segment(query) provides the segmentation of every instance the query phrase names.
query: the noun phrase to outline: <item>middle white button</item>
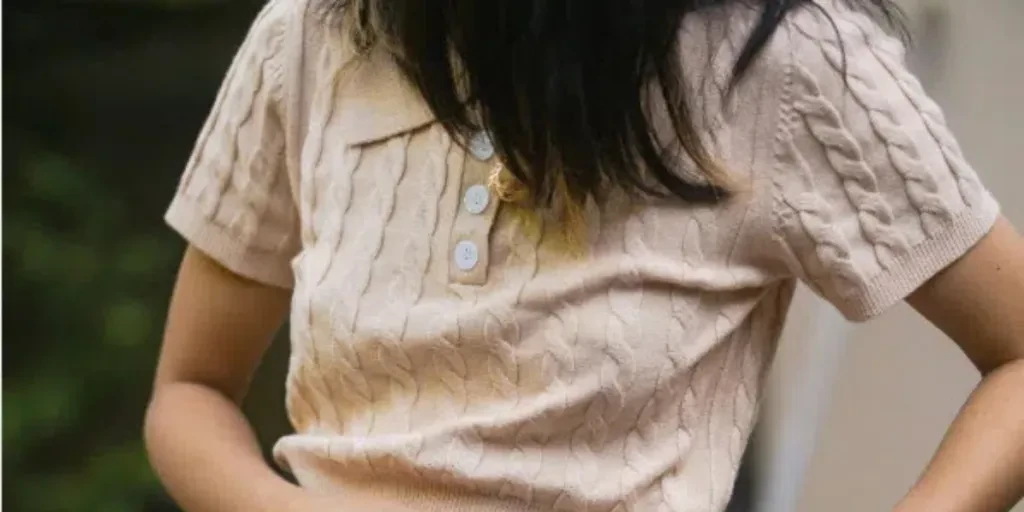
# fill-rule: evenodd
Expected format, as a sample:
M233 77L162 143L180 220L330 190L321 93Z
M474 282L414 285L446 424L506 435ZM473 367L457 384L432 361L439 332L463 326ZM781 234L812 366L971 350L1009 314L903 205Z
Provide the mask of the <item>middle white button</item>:
M476 266L479 260L479 254L477 245L473 242L464 240L459 242L456 246L454 252L454 261L457 267L463 271L470 271Z
M479 214L485 211L489 205L490 195L488 188L482 184L477 184L468 188L464 195L463 201L465 209L472 214Z

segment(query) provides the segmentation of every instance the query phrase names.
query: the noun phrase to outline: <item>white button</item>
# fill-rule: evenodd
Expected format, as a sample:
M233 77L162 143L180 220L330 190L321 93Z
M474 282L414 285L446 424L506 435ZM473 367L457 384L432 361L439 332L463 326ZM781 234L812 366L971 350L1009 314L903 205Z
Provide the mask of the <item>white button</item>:
M470 187L466 190L463 201L466 210L472 214L479 214L485 211L489 205L490 197L489 191L486 186L478 184Z
M481 131L472 137L469 142L469 150L474 157L479 160L484 161L488 160L494 155L495 151L491 138L487 132Z
M467 271L471 270L477 265L479 258L478 248L476 244L470 241L461 241L456 245L454 253L454 260L457 267L463 271Z

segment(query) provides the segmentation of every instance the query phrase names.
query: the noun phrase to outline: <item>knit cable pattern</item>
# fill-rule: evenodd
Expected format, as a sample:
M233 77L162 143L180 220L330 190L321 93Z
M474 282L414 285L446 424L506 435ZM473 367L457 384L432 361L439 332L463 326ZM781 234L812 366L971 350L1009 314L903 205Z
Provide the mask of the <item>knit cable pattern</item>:
M891 44L866 44L867 47L895 80L906 96L920 114L928 131L937 144L949 169L955 176L961 198L968 207L977 206L981 194L982 185L976 173L966 160L959 144L949 127L941 108L924 89L921 83L907 68L902 62L902 55L899 47ZM865 38L880 33L878 28L867 25L867 21L857 17L852 17L850 24L854 24ZM841 29L846 28L848 24L842 24Z
M902 233L893 226L894 218L891 210L880 191L873 171L865 160L863 152L856 138L845 125L842 116L832 102L824 96L814 73L800 63L793 65L794 89L793 109L803 118L809 132L821 145L833 170L839 175L849 199L858 212L857 216L866 239L873 245L878 262L884 267L890 266L896 254L902 254L908 250L908 245Z
M814 245L816 258L834 282L837 290L848 290L858 287L865 280L852 260L852 251L848 240L836 227L831 217L832 209L813 188L812 171L806 160L797 148L793 124L799 119L794 112L789 115L790 121L779 130L777 142L778 152L776 158L782 165L796 169L802 185L801 191L797 192L793 186L784 184L778 179L774 180L774 190L776 201L782 204L776 206L776 212L781 212L780 207L787 208L796 213L801 226Z
M865 110L875 132L881 139L895 169L906 180L906 190L911 203L921 214L925 230L928 235L935 235L943 230L952 217L951 208L939 194L939 188L934 175L925 166L920 156L920 151L916 143L901 126L893 110L891 102L880 92L875 84L876 77L867 71L860 60L874 53L861 51L868 43L850 38L843 43L835 35L816 36L801 22L794 25L809 39L808 44L818 43L826 60L838 74L846 73L846 82L853 97ZM825 34L834 34L830 30Z
M283 146L281 133L266 126L272 122L265 111L260 113L258 129L265 133L260 145L244 145L240 140L241 129L254 121L256 108L273 109L280 99L281 89L281 63L277 61L284 43L284 25L278 18L278 6L268 5L261 11L243 45L244 51L240 51L234 59L206 123L200 134L179 186L187 194L194 194L203 208L203 213L210 221L227 229L235 229L256 248L267 250L277 249L277 243L266 245L254 237L261 210L268 206L267 194L277 178L280 160L263 154L263 145L270 151L279 151ZM221 210L222 199L230 187L243 187L240 196L248 199L251 207L228 219L222 219ZM247 164L253 165L244 180L239 180L234 170ZM196 183L197 168L209 168L208 172ZM199 190L191 191L192 185L198 185Z

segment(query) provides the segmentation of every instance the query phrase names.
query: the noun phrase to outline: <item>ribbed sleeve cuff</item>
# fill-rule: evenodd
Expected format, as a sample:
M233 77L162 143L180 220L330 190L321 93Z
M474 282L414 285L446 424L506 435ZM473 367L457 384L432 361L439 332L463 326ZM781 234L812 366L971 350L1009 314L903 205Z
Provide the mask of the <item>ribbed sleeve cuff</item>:
M872 278L861 292L843 303L839 309L849 320L858 322L867 320L880 314L893 305L903 300L934 276L963 256L991 230L1000 213L998 203L987 193L982 195L982 202L975 207L966 209L953 218L942 233L921 242L897 260L893 266Z
M229 270L243 277L262 283L286 289L293 289L294 279L290 262L290 256L257 249L239 240L227 229L201 214L202 208L188 196L176 195L164 217L166 223L196 248Z

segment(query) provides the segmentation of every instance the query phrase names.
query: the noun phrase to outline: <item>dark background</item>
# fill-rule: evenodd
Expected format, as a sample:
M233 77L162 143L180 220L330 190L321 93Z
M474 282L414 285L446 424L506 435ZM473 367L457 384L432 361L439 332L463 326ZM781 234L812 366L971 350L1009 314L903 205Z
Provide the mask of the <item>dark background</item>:
M6 510L17 512L157 512L178 510L162 492L145 458L140 432L168 298L183 242L162 224L162 215L228 63L260 6L262 0L23 0L4 2L3 109L3 486ZM283 387L288 345L280 339L266 358L246 408L266 447L288 430L283 408ZM739 484L736 509L746 510L750 484L745 477Z

